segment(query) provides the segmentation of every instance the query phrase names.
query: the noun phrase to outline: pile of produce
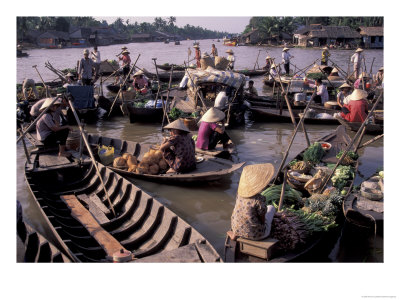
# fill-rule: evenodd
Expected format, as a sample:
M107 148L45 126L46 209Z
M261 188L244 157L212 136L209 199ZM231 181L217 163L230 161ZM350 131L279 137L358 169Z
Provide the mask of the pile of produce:
M317 73L309 73L305 76L309 79L315 80L319 79L323 80L327 79L327 75L324 73L319 72Z
M151 149L144 154L142 160L139 162L136 157L131 154L127 153L124 154L120 157L115 158L114 161L113 166L117 168L124 169L130 172L138 174L145 174L156 175L161 173L165 173L165 171L169 168L168 164L165 160L161 151L155 149Z
M308 199L306 199L304 207L301 209L305 212L310 213L316 213L326 217L334 219L341 209L342 201L343 203L343 198L340 194L336 189L328 195L322 194L315 194L311 195Z
M337 188L338 190L342 190L345 186L348 180L353 179L355 175L354 170L355 169L351 166L339 165L335 171L334 174L331 179L333 186Z
M291 170L296 171L301 173L305 173L309 172L311 168L311 164L307 162L301 161L299 161L296 159L292 161L289 164Z
M147 103L149 100L145 100L143 101L135 101L133 105L135 106L133 107L140 108L144 108Z
M324 151L321 145L321 143L317 142L316 142L312 145L311 144L304 153L303 155L303 159L305 162L309 162L313 164L318 164L321 160L324 154Z
M332 217L327 217L318 212L307 212L303 210L296 210L288 208L286 211L291 213L297 216L301 222L303 222L309 232L318 232L327 231L339 225L337 225Z
M358 159L359 155L356 153L352 151L348 151L346 155L343 159L341 163L341 164L346 165L354 164L357 159ZM340 151L336 156L336 158L340 158L343 155L344 151Z
M267 206L268 205L278 205L279 203L280 198L282 189L282 185L272 185L261 193L261 195L265 197ZM286 186L285 191L285 193L283 201L284 205L287 206L296 205L300 203L302 198L302 194L289 186Z
M176 120L182 116L183 115L183 111L175 107L171 109L168 115L169 115L170 121L172 121Z

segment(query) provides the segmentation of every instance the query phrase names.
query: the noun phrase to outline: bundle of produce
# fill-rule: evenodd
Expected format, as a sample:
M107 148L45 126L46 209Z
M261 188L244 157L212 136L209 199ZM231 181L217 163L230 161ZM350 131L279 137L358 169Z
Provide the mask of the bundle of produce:
M137 168L131 171L140 174L147 174L156 175L162 173L164 173L167 169L168 171L169 166L165 159L164 160L162 152L156 147L154 147L144 154L142 160L137 164Z
M352 151L348 151L346 155L343 159L341 163L341 164L346 165L350 165L355 163L359 156L358 154ZM339 158L343 155L343 151L340 151L336 156L336 158Z
M339 165L335 171L334 174L331 179L333 186L337 188L338 190L342 190L346 185L348 180L349 180L353 179L355 175L353 166L349 166Z
M289 208L288 208L284 210L295 215L305 224L308 231L312 232L316 232L327 231L334 227L338 226L335 222L335 218L331 217L324 216L319 212L309 212L302 210L296 210Z
M319 72L315 73L309 73L305 76L309 79L315 80L319 79L323 80L327 79L327 75L324 73Z
M261 195L265 197L267 206L268 205L278 205L279 203L280 198L282 189L282 185L272 185L261 193ZM297 205L301 202L302 196L302 194L289 186L286 186L285 191L283 202L285 206Z
M311 169L312 166L311 165L309 162L294 160L289 163L289 165L291 170L296 171L300 173L308 173Z
M168 115L169 115L170 121L172 121L176 120L182 116L183 115L183 111L175 107L171 109Z
M309 213L319 212L322 216L334 218L339 212L343 201L343 197L339 193L337 190L332 192L328 195L320 194L315 194L311 195L307 200L306 198L305 204L302 210Z
M274 238L279 240L279 247L283 250L287 251L289 250L293 250L305 244L306 240L308 236L308 229L306 224L295 214L289 211L282 211L275 214L272 222L271 229L270 237Z
M313 164L318 164L321 160L324 154L325 153L321 144L322 143L316 142L312 145L310 145L304 153L303 155L303 159L305 162L309 162Z

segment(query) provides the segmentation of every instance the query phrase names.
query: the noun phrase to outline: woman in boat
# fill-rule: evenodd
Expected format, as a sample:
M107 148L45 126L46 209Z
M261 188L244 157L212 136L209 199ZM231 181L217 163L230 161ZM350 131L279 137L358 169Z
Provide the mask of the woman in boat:
M142 70L140 70L134 74L133 77L133 85L136 91L142 94L146 94L148 91L148 80L144 77L143 73L144 74Z
M229 62L227 69L228 70L232 70L234 69L235 59L233 51L230 49L229 49L225 52L229 54L228 55L227 59Z
M343 105L348 103L348 101L346 98L350 95L351 89L352 88L349 84L345 83L339 87L340 92L337 95L337 102L340 107L343 107Z
M201 122L199 127L197 140L196 145L197 148L205 150L210 150L215 149L216 145L221 142L225 148L229 147L228 143L230 139L225 130L223 123L221 125L217 124L225 119L225 113L218 109L214 107L212 107L204 114L200 121Z
M70 126L60 126L59 117L58 111L62 103L60 99L58 99L51 105L53 98L47 98L43 104L40 111L46 110L45 109L50 106L50 107L46 113L42 115L38 121L36 126L37 134L38 139L46 146L55 146L59 141L59 156L71 156L66 151L65 147L67 138L70 130Z
M327 66L328 62L328 57L329 59L330 54L328 50L328 47L325 46L323 49L322 53L321 64L322 65L323 65Z
M193 140L189 134L189 130L180 119L179 119L163 127L170 130L170 137L164 139L160 149L163 153L163 157L167 162L170 168L166 173L183 173L192 171L196 168L195 147Z
M362 72L359 77L354 83L354 88L357 89L369 90L371 86L370 81L369 83L370 78L368 74L366 72Z
M272 60L270 56L267 56L266 59L266 65L262 68L265 70L269 71L271 67L272 61Z
M218 55L218 51L216 47L215 48L215 44L212 44L211 55L213 58L215 62L215 57L219 56Z
M376 75L375 76L375 80L374 82L376 86L381 86L384 80L384 69L382 66L378 71Z
M130 52L127 50L122 51L122 56L119 57L119 59L122 63L122 65L121 65L123 69L122 72L125 77L129 74L131 61L130 56L129 57Z
M321 79L319 77L315 82L315 84L312 84L306 81L306 85L307 84L312 88L316 88L317 90L316 95L314 98L314 102L316 103L320 103L324 105L328 100L329 102L329 95L327 89L327 87L323 84Z
M360 89L355 89L352 93L348 98L349 100L348 104L345 104L343 107L348 109L349 113L342 112L340 113L340 117L341 117L349 122L364 122L368 114L368 103L366 99L367 99L368 94L367 92Z
M264 190L274 176L274 166L269 163L265 164L260 164L245 166L241 175L236 198L236 203L231 218L231 225L232 231L227 233L233 241L238 237L254 240L261 240L267 238L269 235L271 230L271 226L276 209L271 205L266 206L265 197L258 194Z
M197 45L197 44L192 47L195 48L195 52L196 66L197 68L201 68L200 60L201 58L201 53L199 45Z

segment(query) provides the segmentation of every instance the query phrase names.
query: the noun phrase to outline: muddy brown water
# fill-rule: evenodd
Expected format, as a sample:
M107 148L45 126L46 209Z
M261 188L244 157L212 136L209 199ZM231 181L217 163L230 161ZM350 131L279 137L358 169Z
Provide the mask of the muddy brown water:
M241 172L241 170L217 182L186 186L166 185L138 180L132 181L152 195L193 226L209 240L222 256L226 230L230 229L230 218L235 202L235 196ZM242 127L229 130L229 134L237 146L237 153L233 160L244 161L248 164L261 163L271 163L278 168L291 136L293 128L292 124L256 123L248 119ZM45 61L49 61L57 68L61 69L73 67L81 56L83 49L28 49L29 57L17 59L17 82L21 83L26 77L39 81L38 75L32 66L36 64L44 80L49 81L57 77L43 66ZM85 126L88 132L112 137L146 143L159 143L165 133L161 133L160 124L130 124L128 118L117 117L109 120L100 120L95 124ZM383 240L377 239L373 248L373 236L360 242L350 238L358 234L345 228L341 237L337 242L330 255L323 260L330 261L383 261ZM151 58L156 57L161 65L166 62L180 64L187 58L188 46L192 51L192 58L194 53L192 46L193 41L184 41L179 45L158 43L128 44L132 60L136 59L137 54L142 53L137 65L153 71ZM21 144L18 144L16 156L17 180L17 198L22 204L25 219L49 239L55 241L54 237L35 204L24 178L24 169L25 155ZM379 168L383 167L383 141L380 140L361 150L360 166L355 185L360 184L363 178L367 178ZM233 49L237 60L236 65L238 69L253 69L259 50L262 50L259 57L259 65L263 64L266 53L280 60L281 48L273 48L240 46ZM301 67L305 67L321 56L321 51L316 49L291 49L291 54L296 57L291 62ZM336 126L307 125L310 141L314 141L334 130ZM375 56L373 71L376 72L383 62L383 50L367 50L365 53L368 69ZM347 60L354 51L342 50L333 50L331 58L347 71ZM307 146L303 135L300 131L295 139L288 157L288 161ZM103 59L112 59L119 52L122 45L99 47ZM201 51L210 51L212 43L215 43L221 56L229 47L211 40L200 41ZM263 88L262 77L253 78L260 95L268 92ZM365 136L365 141L373 136Z

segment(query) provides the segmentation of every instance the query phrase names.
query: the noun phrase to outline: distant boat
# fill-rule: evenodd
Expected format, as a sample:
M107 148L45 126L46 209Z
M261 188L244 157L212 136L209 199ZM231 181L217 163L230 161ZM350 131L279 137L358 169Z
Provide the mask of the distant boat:
M169 39L167 39L163 41L165 42L163 43L168 44L169 43Z
M217 42L220 42L220 39L218 39Z
M180 41L175 41L175 45L180 45Z

